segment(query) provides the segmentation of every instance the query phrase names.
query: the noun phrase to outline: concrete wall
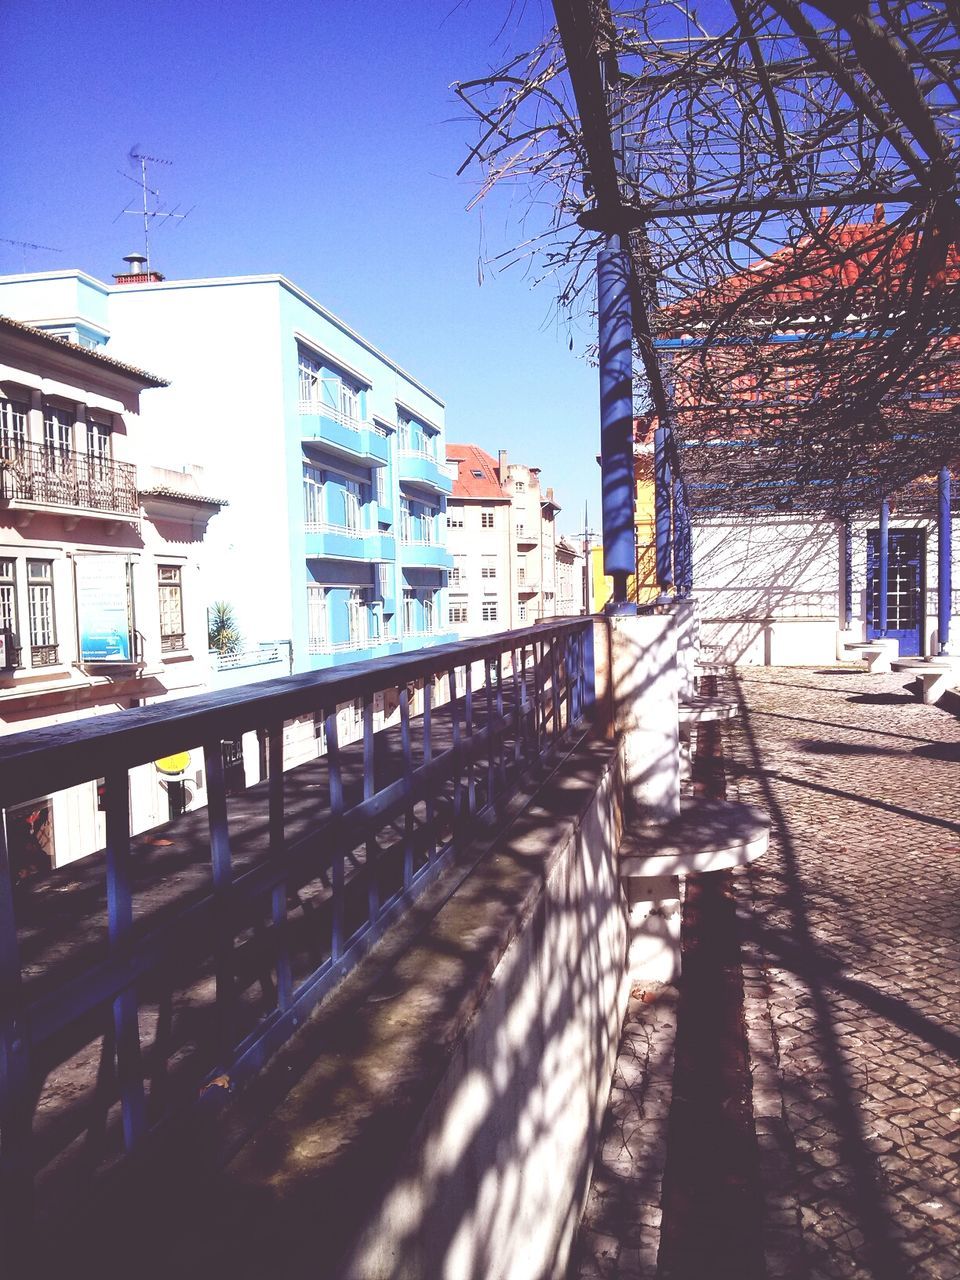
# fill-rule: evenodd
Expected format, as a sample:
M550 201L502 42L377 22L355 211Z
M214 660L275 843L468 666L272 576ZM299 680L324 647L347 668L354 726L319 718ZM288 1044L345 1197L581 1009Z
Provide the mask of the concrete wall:
M609 1090L628 990L625 968L626 922L615 862L622 820L620 758L614 755L575 832L566 835L551 857L549 873L523 925L497 964L485 999L467 1029L419 1125L402 1167L389 1183L349 1259L338 1273L340 1280L383 1280L386 1276L438 1280L532 1280L563 1276L588 1186L595 1142ZM543 838L534 830L526 842Z

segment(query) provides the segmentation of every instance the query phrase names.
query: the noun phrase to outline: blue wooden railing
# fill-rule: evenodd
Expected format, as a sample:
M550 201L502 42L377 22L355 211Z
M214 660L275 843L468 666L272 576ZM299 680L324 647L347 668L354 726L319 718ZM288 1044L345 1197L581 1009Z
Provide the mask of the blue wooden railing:
M7 1231L19 1232L36 1208L47 1213L43 1174L81 1142L84 1178L140 1146L217 1083L231 1087L261 1066L311 1009L427 887L453 852L477 832L483 813L501 810L513 789L540 769L582 725L593 700L592 622L577 618L403 655L164 703L0 738L0 808L102 778L107 848L36 880L17 883L0 826L0 1207ZM208 805L144 836L130 834L130 769L200 746L205 766ZM265 747L266 777L236 794L225 774L222 744L255 729ZM304 764L284 767L284 721L322 716L327 752ZM338 705L362 701L362 739L351 746L338 742ZM397 726L374 733L374 696L389 690L400 705ZM422 687L422 715L411 714L411 691Z

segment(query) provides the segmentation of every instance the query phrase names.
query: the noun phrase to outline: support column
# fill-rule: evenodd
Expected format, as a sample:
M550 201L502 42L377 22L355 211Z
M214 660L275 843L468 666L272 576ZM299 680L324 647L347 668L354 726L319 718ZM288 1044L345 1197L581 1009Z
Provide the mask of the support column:
M880 637L886 637L888 628L888 582L889 560L889 503L887 499L882 500L880 512L879 537L879 580L878 603L878 629Z
M682 598L690 595L693 582L692 541L690 518L682 478L676 475L673 479L673 521L674 543L674 566L677 595Z
M853 562L851 521L849 517L844 519L842 529L843 577L843 629L849 631L851 626L853 613Z
M636 569L634 506L632 326L629 261L617 237L610 237L607 248L598 254L599 369L600 379L602 497L602 518L605 573L613 578L612 612L623 613L631 611L627 601L627 579Z
M672 479L668 448L668 430L662 426L657 426L654 437L654 475L656 558L656 569L661 598L668 597L669 589L673 584L671 521L671 495Z
M938 639L940 654L951 654L952 572L952 526L951 503L951 477L949 469L945 467L939 471L938 478Z

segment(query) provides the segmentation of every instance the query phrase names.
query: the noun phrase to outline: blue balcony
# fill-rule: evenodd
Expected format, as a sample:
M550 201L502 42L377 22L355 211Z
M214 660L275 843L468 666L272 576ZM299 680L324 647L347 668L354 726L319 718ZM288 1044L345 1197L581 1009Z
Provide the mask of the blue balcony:
M302 442L306 445L322 448L326 453L370 466L386 466L388 461L388 439L383 429L371 423L350 418L334 407L303 400L300 405L300 431Z
M399 548L400 563L405 568L423 568L449 571L453 566L453 557L444 547L436 543L417 541L402 541Z
M353 530L340 526L307 523L305 533L306 555L308 559L328 559L355 560L367 562L396 561L396 539L391 535L371 530Z
M406 450L400 452L398 462L400 483L426 490L430 493L448 495L452 493L453 479L445 464L438 463L436 459L425 453Z

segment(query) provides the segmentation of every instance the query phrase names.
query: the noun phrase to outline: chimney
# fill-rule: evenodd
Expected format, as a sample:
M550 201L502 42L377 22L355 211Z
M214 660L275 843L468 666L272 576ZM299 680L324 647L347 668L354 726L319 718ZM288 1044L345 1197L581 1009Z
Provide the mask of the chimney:
M547 499L551 504L554 500L554 491L553 487L548 487L546 491Z
M501 483L506 479L507 469L507 452L501 449L498 453L498 468L499 478Z
M124 256L123 260L128 264L128 271L113 275L116 284L134 284L157 283L163 281L164 277L161 273L147 269L147 257L143 254L135 252Z

